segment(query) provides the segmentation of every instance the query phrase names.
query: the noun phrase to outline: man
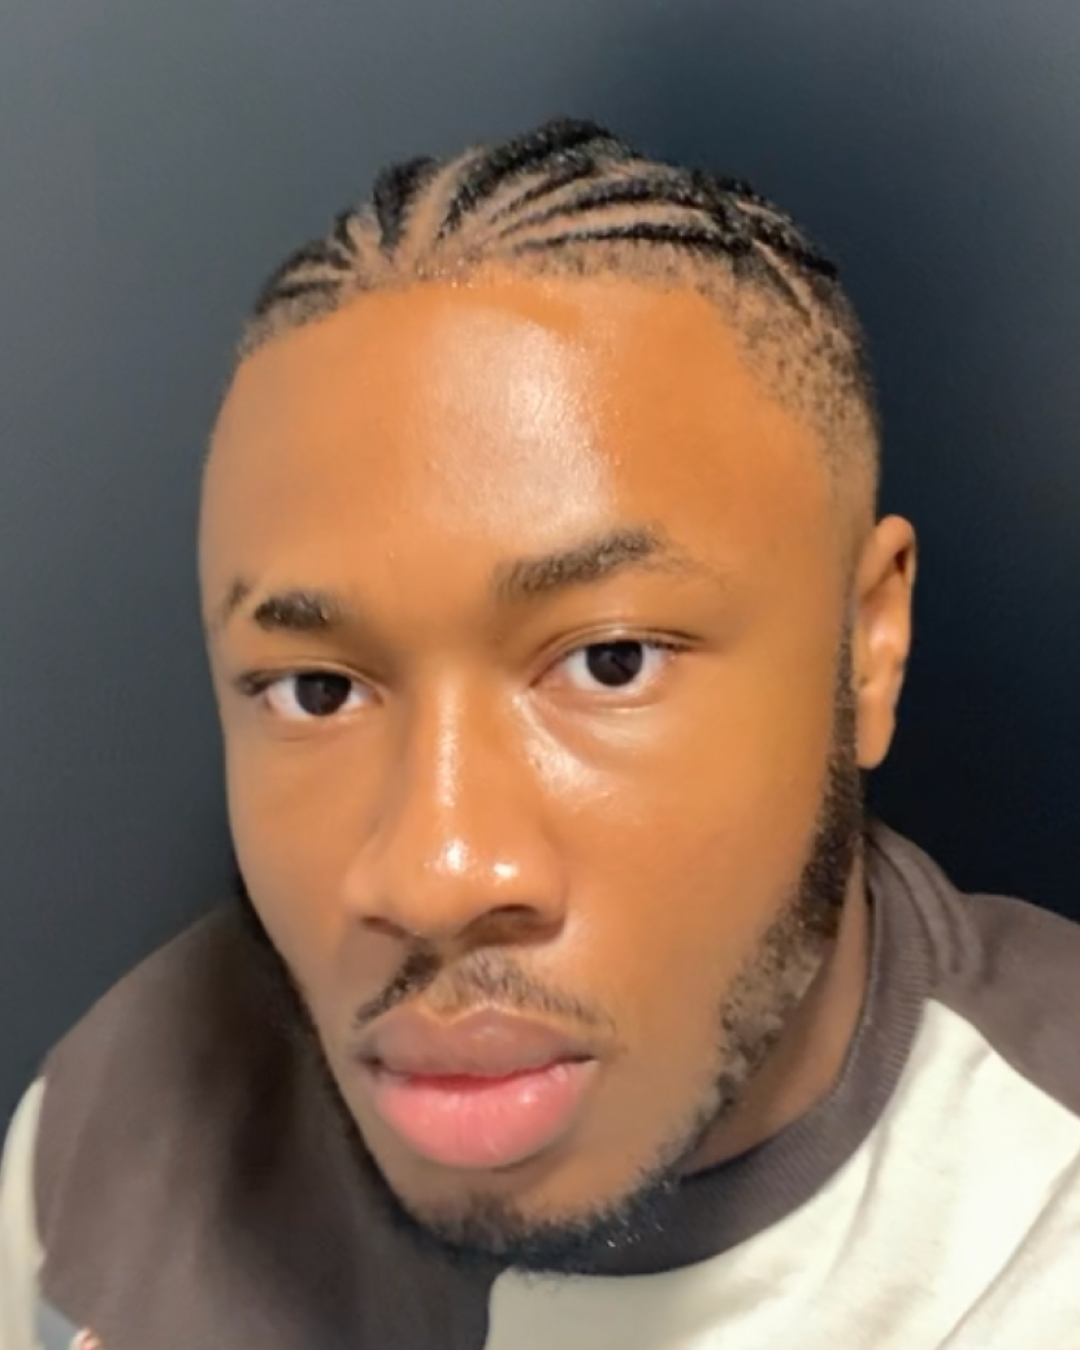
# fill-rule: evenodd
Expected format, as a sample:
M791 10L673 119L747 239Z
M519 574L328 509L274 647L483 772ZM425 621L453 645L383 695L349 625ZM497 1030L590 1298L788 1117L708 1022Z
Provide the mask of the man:
M52 1054L10 1128L3 1184L3 1350L85 1343L116 1350L210 1347L544 1350L795 1346L803 1350L1059 1350L1080 1345L1080 932L1020 901L961 897L920 851L862 816L860 778L887 754L908 651L915 545L909 524L875 515L878 436L862 336L833 268L785 215L742 184L650 161L595 125L561 122L442 163L420 159L381 174L371 198L272 277L248 326L207 465L201 535L203 610L224 733L232 830L243 880L239 905L198 925L119 984Z

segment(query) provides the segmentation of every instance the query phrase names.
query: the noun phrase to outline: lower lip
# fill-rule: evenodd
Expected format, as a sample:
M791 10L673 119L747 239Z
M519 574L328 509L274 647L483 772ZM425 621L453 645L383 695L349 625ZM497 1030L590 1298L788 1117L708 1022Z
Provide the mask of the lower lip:
M501 1078L400 1076L378 1068L369 1071L375 1109L384 1121L414 1153L429 1161L450 1168L479 1170L504 1168L525 1161L552 1146L565 1134L579 1110L596 1067L595 1062L563 1062Z

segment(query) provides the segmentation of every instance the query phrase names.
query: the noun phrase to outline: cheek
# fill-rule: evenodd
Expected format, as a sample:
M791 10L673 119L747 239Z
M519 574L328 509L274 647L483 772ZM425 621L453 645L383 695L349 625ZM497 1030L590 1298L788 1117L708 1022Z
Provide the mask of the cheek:
M730 698L638 752L623 774L614 777L592 810L579 813L566 837L582 949L588 949L594 969L578 977L605 991L610 1009L622 1008L621 1021L655 1044L699 1026L702 1015L714 1018L718 999L797 888L819 816L831 742L830 678L809 684L805 698L792 697L791 682L777 682L777 698L759 685L756 700Z

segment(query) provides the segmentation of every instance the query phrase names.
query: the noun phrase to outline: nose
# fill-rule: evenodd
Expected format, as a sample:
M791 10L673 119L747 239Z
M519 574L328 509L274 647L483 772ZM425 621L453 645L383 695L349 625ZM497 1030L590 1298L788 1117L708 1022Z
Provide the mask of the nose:
M547 825L543 792L526 731L513 716L501 715L458 692L416 704L403 719L391 766L381 782L381 799L351 867L348 890L352 911L371 930L446 947L463 941L508 943L556 931L565 918L566 885L562 866Z

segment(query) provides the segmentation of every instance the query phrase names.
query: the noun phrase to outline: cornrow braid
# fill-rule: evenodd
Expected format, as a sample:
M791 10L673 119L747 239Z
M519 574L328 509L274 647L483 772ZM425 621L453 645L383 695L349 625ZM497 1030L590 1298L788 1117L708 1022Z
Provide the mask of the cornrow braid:
M603 129L584 121L556 120L542 126L532 133L490 149L464 173L455 196L449 204L437 237L443 238L457 229L466 215L475 212L484 201L489 200L505 184L538 174L560 162L565 163L573 152L575 169L597 165L599 154L606 152L609 161L615 161L629 150Z
M424 155L386 169L378 177L374 186L372 198L380 233L380 246L384 253L391 254L399 243L406 227L409 210L417 195L435 176L439 168L438 161Z
M647 283L690 286L721 306L779 399L814 419L833 464L851 465L853 451L876 481L877 416L864 336L834 264L787 214L743 181L650 159L596 123L561 118L499 145L475 147L442 163L425 155L385 169L377 176L369 202L339 215L326 237L300 248L271 275L259 295L239 346L241 361L277 336L333 312L361 293L390 286L466 276L484 267L503 265L521 272L624 276Z

